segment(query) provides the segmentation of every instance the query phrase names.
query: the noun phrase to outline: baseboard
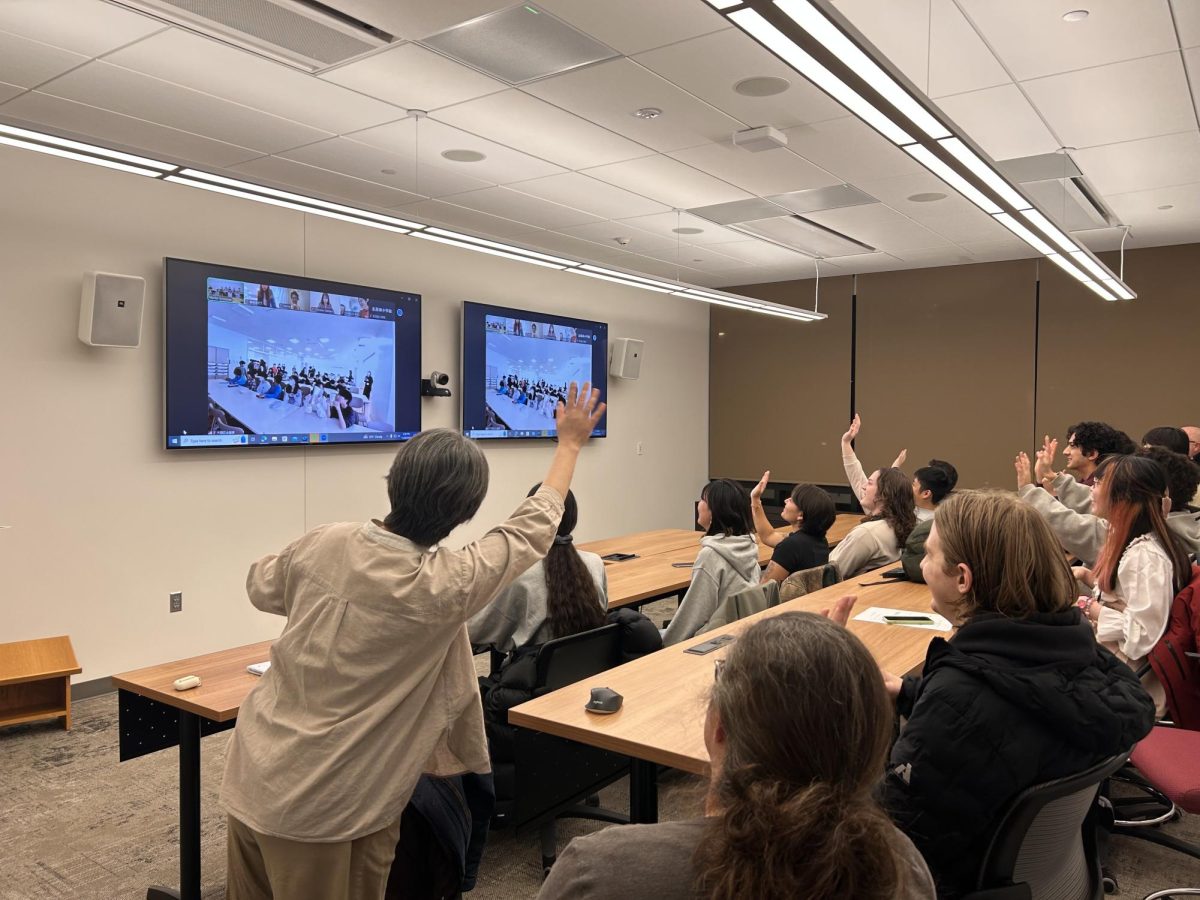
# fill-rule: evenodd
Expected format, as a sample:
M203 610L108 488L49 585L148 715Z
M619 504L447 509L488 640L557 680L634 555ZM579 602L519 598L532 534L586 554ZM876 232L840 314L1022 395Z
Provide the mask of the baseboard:
M71 687L72 701L83 700L113 692L116 690L110 677L103 678L73 683Z

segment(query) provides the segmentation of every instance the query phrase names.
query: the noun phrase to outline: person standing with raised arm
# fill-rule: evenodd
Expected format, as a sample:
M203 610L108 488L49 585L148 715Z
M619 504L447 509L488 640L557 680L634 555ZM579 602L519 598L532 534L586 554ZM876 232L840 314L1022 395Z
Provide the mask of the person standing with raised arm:
M386 479L391 509L384 520L318 526L282 551L253 563L246 582L250 601L258 609L288 618L282 633L271 649L271 668L243 702L227 755L221 799L228 813L227 900L379 900L383 895L398 838L401 815L421 774L444 775L491 771L466 621L549 550L553 542L579 453L604 411L598 392L572 384L557 417L558 443L541 488L501 524L460 550L439 546L455 528L474 517L488 489L488 464L477 444L447 428L422 432L399 449Z

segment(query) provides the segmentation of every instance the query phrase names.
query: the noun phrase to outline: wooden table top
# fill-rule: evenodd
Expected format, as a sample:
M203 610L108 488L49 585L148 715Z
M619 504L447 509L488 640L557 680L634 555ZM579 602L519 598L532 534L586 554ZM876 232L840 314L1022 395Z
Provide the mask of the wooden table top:
M9 685L80 673L82 670L78 663L68 636L57 636L48 638L20 641L0 644L0 685Z
M602 556L614 553L634 553L640 556L648 556L690 547L698 547L702 533L694 530L678 529L659 529L577 544L578 549L595 553Z
M715 660L729 652L726 647L702 656L684 653L686 648L716 636L704 634L515 707L508 715L511 723L702 775L709 760L703 741L703 723ZM930 600L927 586L906 581L861 587L858 581L875 581L885 567L735 622L716 633L739 633L760 618L793 610L817 612L830 607L837 598L854 592L859 598L851 616L876 606L928 612ZM852 620L847 627L861 638L881 666L894 673L905 673L923 661L929 641L941 632ZM592 687L606 686L623 695L625 703L618 713L601 717L584 711Z
M268 660L273 640L257 643L114 675L111 680L115 686L218 722L225 722L236 718L242 701L260 678L246 671L249 664ZM187 675L198 675L202 681L201 686L187 691L176 691L173 687L174 680Z

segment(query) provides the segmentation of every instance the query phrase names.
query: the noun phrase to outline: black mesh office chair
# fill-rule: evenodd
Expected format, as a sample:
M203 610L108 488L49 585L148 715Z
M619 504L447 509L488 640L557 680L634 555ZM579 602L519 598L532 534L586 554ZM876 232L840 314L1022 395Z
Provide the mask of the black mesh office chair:
M1125 763L1128 755L1122 754L1110 758L1081 773L1033 786L1020 793L1008 806L991 840L982 865L976 890L962 900L1102 900L1104 890L1096 839L1096 797L1101 783Z

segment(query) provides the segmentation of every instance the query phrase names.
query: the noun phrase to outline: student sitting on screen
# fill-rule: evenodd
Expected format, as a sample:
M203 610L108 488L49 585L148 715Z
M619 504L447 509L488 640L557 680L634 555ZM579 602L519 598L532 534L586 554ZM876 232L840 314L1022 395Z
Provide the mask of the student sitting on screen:
M232 376L227 379L227 384L231 386L245 386L247 379L244 369L240 366L234 368Z
M1090 625L1075 606L1076 584L1057 541L1038 513L1009 493L972 491L951 495L937 510L922 565L934 609L958 628L948 639L933 638L920 677L885 676L885 685L905 723L892 749L884 783L884 806L922 853L938 885L938 897L948 900L973 891L1001 813L1019 793L1034 785L1078 773L1114 755L1127 752L1154 724L1154 705L1132 671L1095 640Z
M274 380L264 380L262 388L259 393L259 399L280 399L283 395L282 380L280 376L276 376Z
M812 484L797 484L785 501L781 518L794 529L786 536L777 533L767 518L760 498L769 481L770 472L766 471L750 494L752 516L759 543L775 548L772 558L762 576L762 582L772 581L781 582L794 572L825 565L829 560L830 548L825 535L836 519L836 508L833 500L826 491Z
M586 387L560 412L554 457L539 493L523 501L512 516L478 540L456 550L440 543L477 513L487 491L488 463L476 443L446 428L423 432L399 449L386 480L391 509L385 520L322 525L250 567L247 593L254 607L287 618L282 633L270 649L272 667L244 699L227 749L221 801L228 814L227 897L299 897L377 900L383 896L400 829L400 817L421 774L487 773L490 765L466 622L552 546L579 453L604 411L597 394Z
M347 388L339 387L330 407L329 417L337 419L342 429L346 429L353 425L358 424L356 411L351 406L353 396Z
M830 900L934 900L930 872L912 843L892 824L874 796L892 735L892 712L869 650L849 630L814 613L790 612L764 619L745 630L716 664L702 733L711 763L702 816L648 825L616 825L574 840L554 865L538 896L539 900ZM850 613L843 600L835 614L840 622Z
M670 645L692 637L706 624L723 600L737 592L758 583L760 572L757 546L754 539L749 494L743 486L729 479L718 479L710 482L702 492L698 507L697 523L707 531L692 569L691 583L664 635L664 645Z

